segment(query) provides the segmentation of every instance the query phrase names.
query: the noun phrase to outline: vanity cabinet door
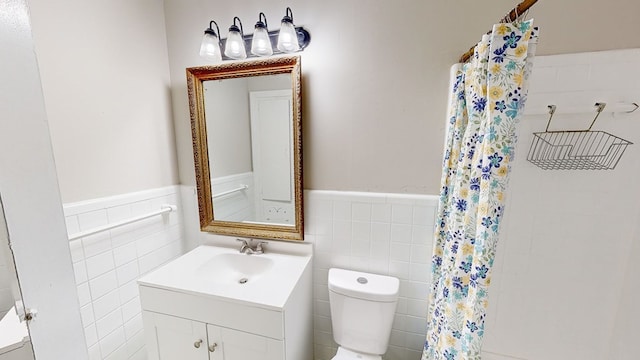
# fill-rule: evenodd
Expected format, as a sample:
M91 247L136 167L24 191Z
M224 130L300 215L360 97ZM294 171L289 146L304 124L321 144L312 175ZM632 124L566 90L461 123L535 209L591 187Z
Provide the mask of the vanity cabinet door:
M206 324L199 322L176 317L147 311L143 311L143 319L145 331L145 336L148 355L148 360L208 360L209 356L207 340L207 331Z
M214 349L210 354L209 360L285 360L283 341L275 340L270 338L212 325L207 325L208 341L211 350Z

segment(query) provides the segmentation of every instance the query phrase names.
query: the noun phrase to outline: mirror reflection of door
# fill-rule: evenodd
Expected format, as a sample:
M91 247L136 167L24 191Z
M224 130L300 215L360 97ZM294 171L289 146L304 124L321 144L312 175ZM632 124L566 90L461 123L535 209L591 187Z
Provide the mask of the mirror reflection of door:
M34 359L32 346L29 335L27 323L24 319L25 315L25 311L22 305L22 300L20 288L14 262L13 253L10 246L10 239L4 214L2 200L0 197L0 360L29 360Z
M292 138L293 130L292 87L290 74L280 74L207 81L203 84L208 142L210 175L215 219L224 221L295 226L295 217Z
M250 92L252 154L254 175L256 222L291 224L295 223L293 183L292 132L292 118L291 90L274 90L270 91Z

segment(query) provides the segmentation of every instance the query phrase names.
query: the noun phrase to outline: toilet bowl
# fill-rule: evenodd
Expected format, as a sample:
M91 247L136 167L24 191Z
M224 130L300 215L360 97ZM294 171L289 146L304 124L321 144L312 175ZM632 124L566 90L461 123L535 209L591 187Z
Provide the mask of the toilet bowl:
M328 281L331 314L334 339L339 346L338 351L332 360L380 360L382 355L386 352L398 298L399 280L393 277L333 268L329 270Z

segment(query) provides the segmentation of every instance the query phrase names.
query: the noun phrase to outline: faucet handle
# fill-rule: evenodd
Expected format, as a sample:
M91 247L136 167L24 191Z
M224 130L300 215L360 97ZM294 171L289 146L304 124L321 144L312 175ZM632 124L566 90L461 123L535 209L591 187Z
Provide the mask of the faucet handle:
M265 241L261 241L257 243L256 247L256 251L261 252L263 252L264 251L263 246L268 244L269 243Z
M241 242L242 242L243 245L248 245L248 243L246 239L244 239L236 238L236 241Z

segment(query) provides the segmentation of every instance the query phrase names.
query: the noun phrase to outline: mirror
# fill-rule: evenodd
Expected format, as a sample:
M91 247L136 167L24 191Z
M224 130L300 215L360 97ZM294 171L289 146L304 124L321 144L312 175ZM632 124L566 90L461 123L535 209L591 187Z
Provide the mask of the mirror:
M225 235L284 240L303 240L301 113L300 57L279 57L263 60L227 63L218 65L187 68L187 77L201 230Z

